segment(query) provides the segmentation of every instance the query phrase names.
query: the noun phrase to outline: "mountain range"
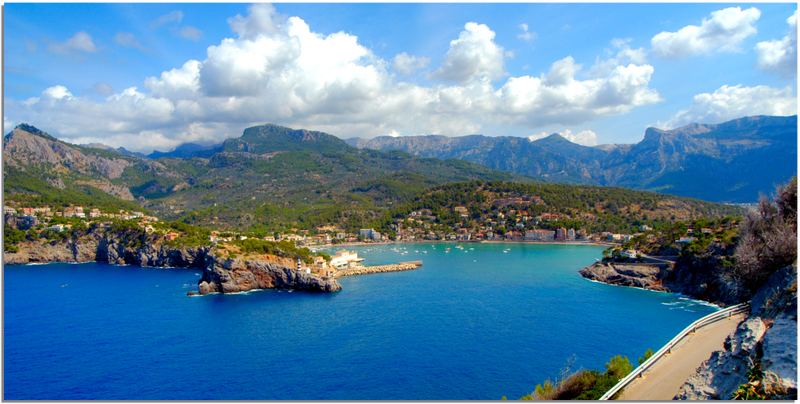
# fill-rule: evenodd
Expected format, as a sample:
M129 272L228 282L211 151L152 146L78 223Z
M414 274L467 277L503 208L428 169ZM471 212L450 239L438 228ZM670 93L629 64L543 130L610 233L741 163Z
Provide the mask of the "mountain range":
M370 139L353 138L347 140L351 145L361 148L388 151L403 151L416 156L469 161L494 169L512 172L547 181L623 187L646 190L721 202L753 202L760 193L770 194L777 186L797 174L797 115L788 117L766 116L745 117L718 124L693 124L671 130L648 128L642 141L628 145L605 145L589 147L573 143L557 134L533 141L526 138L503 136L493 137L478 135L451 137L432 135L395 137L383 136Z
M178 219L188 223L225 228L275 230L310 227L333 223L349 229L385 223L396 207L413 201L432 187L466 181L501 181L530 184L540 180L585 184L610 184L702 197L713 200L752 200L758 191L769 192L772 184L794 175L796 118L752 117L717 125L695 125L672 131L648 130L643 141L633 146L589 147L573 144L557 134L534 142L524 138L473 136L451 138L432 136L385 138L354 142L360 149L331 134L266 124L245 129L241 137L228 139L216 146L185 145L167 153L144 155L102 145L77 145L64 142L28 124L20 125L3 137L4 191L7 202L24 204L85 205L111 209L149 210L166 219ZM626 213L636 212L644 201L658 209L679 204L700 212L699 204L683 198L582 185L560 185L548 192L566 195L581 193L593 195L611 205L630 206Z
M414 157L402 152L385 152L353 148L335 136L320 132L291 129L270 124L247 128L241 137L227 140L220 146L190 150L182 155L173 153L168 157L151 158L97 145L74 145L57 139L30 125L21 124L3 138L4 189L7 201L35 204L82 204L113 209L144 209L152 211L165 218L180 219L193 224L236 227L267 226L271 229L291 227L305 227L332 222L354 227L366 225L380 218L383 211L431 186L459 181L478 180L531 181L523 176L491 169L470 162Z

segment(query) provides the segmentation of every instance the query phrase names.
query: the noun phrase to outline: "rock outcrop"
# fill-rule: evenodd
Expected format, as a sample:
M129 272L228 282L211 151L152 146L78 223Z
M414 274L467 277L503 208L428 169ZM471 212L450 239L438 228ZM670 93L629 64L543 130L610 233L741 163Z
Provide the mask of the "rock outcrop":
M738 303L742 301L734 282L727 274L726 270L719 264L718 259L714 254L708 257L696 258L680 257L674 264L653 261L649 263L607 261L595 263L581 270L580 274L585 278L614 285L636 287L652 290L679 293L698 299L707 301L724 306Z
M3 252L3 264L9 264L47 263L50 262L90 262L95 260L89 251L92 249L85 246L76 247L72 241L64 242L38 243L24 243L20 244L18 252Z
M797 399L797 295L796 267L792 266L781 269L773 274L764 286L760 288L752 300L750 316L738 326L735 332L726 339L723 349L715 352L689 378L681 388L675 399L689 400L710 399L729 400L740 385L748 382L748 372L755 364L759 363L764 373L765 383L769 383L778 399Z
M45 263L52 262L105 262L118 265L132 265L150 267L190 267L203 268L209 251L209 247L172 247L163 243L156 237L149 237L148 241L134 246L128 243L126 238L120 234L108 232L101 229L92 229L86 234L79 237L73 237L62 241L40 242L24 242L19 244L17 252L12 253L6 252L3 256L3 263L9 264Z
M16 264L62 262L106 262L110 264L154 267L203 268L203 275L198 285L199 294L218 293L230 293L269 288L290 289L324 292L334 292L342 289L335 279L296 270L292 259L277 257L261 257L249 259L218 258L209 246L188 247L177 247L166 244L157 236L148 235L145 240L134 242L137 238L125 233L116 233L96 228L79 237L69 238L63 241L43 242L26 241L18 245L19 251L12 253L5 253L3 259L5 264Z
M324 292L336 292L342 288L334 278L326 278L296 270L293 265L285 260L268 260L260 259L224 258L213 256L208 256L206 266L198 286L200 294L219 293L233 293L259 289L277 288Z
M758 343L766 332L766 326L760 318L750 318L740 324L734 334L728 337L724 344L726 350L716 351L688 379L680 389L675 399L686 400L706 400L710 399L723 400L729 400L740 385L747 382L747 373L752 365L752 358L756 353Z
M783 385L788 389L797 391L797 319L786 313L783 313L774 319L773 324L765 334L763 340L762 355L761 359L763 367L771 372L781 380Z
M624 263L602 262L598 262L581 270L580 273L585 278L609 284L623 286L636 287L654 290L663 291L667 290L662 283L664 267L660 265L632 264Z

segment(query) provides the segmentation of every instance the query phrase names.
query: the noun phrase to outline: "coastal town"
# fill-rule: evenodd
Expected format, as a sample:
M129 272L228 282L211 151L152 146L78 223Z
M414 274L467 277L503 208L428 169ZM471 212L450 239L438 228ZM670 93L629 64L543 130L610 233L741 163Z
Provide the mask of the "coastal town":
M647 224L638 224L631 233L616 233L608 231L590 232L584 227L567 227L566 223L581 223L580 219L561 212L532 212L518 207L527 203L537 203L534 197L500 199L499 209L477 211L458 205L436 210L425 208L411 210L406 214L397 216L381 229L363 228L352 231L330 224L310 229L291 229L282 232L260 233L248 231L215 230L194 226L178 221L163 220L149 213L122 209L111 211L91 206L31 206L9 201L3 208L6 233L3 250L13 253L18 251L15 242L40 240L44 242L65 241L87 229L127 229L162 240L171 246L204 246L216 248L222 257L235 258L254 254L268 260L273 251L293 252L295 259L285 264L298 272L326 279L375 273L413 270L423 266L421 261L402 262L386 265L366 266L356 252L340 249L332 255L317 252L335 246L425 242L508 242L598 244L608 246L603 261L642 262L653 256L675 256L685 249L703 249L710 242L731 242L739 221L728 218L712 221L705 220L673 224L657 229Z
M210 232L208 238L211 243L226 242L254 237L269 241L293 241L299 246L311 247L341 244L440 241L476 242L488 241L570 242L625 243L636 235L653 229L647 225L639 226L640 233L624 234L605 231L590 234L586 229L560 226L560 222L570 218L558 213L544 213L534 216L523 210L508 209L476 220L469 219L467 208L457 205L452 212L464 221L451 226L443 224L429 208L411 211L405 218L395 219L389 226L389 232L382 232L373 228L364 228L351 232L334 225L321 226L314 229L291 229L287 231L260 235L252 232L223 230ZM172 240L181 237L181 232L163 230L169 227L157 225L161 221L158 217L138 211L119 210L115 212L102 211L96 207L70 206L57 208L49 206L22 206L6 205L3 209L5 224L11 228L26 231L68 231L75 223L107 225L114 221L133 221L148 233L163 232L166 238Z

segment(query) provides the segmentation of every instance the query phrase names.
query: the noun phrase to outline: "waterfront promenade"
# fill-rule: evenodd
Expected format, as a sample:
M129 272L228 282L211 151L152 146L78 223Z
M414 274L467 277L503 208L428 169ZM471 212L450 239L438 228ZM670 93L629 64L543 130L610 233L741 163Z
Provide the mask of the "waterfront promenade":
M695 332L687 336L672 348L671 352L662 358L644 373L641 378L636 379L626 386L618 400L672 400L682 385L701 363L710 357L712 352L722 349L725 338L735 331L738 324L746 317L746 313L739 313L700 328Z

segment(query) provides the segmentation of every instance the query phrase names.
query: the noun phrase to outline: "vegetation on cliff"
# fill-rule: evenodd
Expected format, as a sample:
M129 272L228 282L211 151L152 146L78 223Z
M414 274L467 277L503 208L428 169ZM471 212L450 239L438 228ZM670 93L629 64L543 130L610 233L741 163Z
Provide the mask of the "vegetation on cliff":
M779 380L769 377L769 374L764 372L760 360L755 360L747 372L747 382L740 385L732 395L731 400L791 400L796 399L796 394L793 395Z
M626 356L616 355L607 362L604 371L583 369L572 372L569 363L561 370L561 374L555 381L548 379L541 384L537 384L533 392L520 398L520 400L597 400L624 377L632 371L634 367ZM652 350L648 349L644 356L639 358L639 364L643 363L652 354Z
M641 255L661 257L674 262L670 269L658 273L657 284L671 290L709 301L733 304L748 300L775 271L796 263L797 215L797 192L796 177L786 184L777 188L773 202L763 196L757 208L748 212L744 218L726 217L715 219L704 218L687 222L664 223L657 225L652 229L637 235L624 244L610 248L604 252L604 262L619 263L646 261Z
M108 212L115 212L121 209L129 210L148 211L144 207L133 201L128 201L107 193L93 185L89 177L73 174L59 174L43 168L31 167L22 170L17 167L5 165L4 170L4 189L7 201L13 201L24 206L41 206L64 207L74 205L81 205L92 206Z
M773 202L769 201L766 197L762 197L756 211L748 213L743 223L741 231L741 240L734 253L735 263L734 276L746 293L752 294L777 270L789 265L795 264L797 259L797 178L795 177L789 183L778 188Z
M251 254L265 254L291 258L300 260L307 264L313 263L315 256L321 256L329 261L330 257L326 254L322 254L314 253L306 247L297 247L293 241L286 240L278 241L270 241L251 238L241 240L235 240L230 243L238 248L236 249L244 255Z

